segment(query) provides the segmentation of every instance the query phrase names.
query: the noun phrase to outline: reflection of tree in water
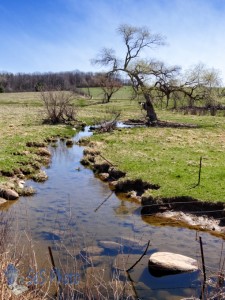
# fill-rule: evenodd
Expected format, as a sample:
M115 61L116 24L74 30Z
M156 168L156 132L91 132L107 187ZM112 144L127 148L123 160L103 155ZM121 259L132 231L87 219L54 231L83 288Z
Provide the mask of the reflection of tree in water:
M59 141L56 143L56 147L52 146L50 146L50 150L53 157L58 160L58 159L63 158L63 160L67 160L70 161L74 160L74 152L70 151L72 147L71 148L67 147L65 142L63 141Z
M128 200L121 200L119 203L118 207L114 208L115 213L119 216L120 215L132 215L134 213L138 206L137 204Z
M66 161L74 161L74 158L77 153L80 156L82 156L82 150L83 148L75 144L81 138L90 136L94 133L90 132L89 133L89 128L87 125L83 131L78 131L72 139L74 143L72 146L66 146L66 140L62 140L58 139L58 141L52 147L50 144L50 150L53 157L53 159L58 160L62 159Z

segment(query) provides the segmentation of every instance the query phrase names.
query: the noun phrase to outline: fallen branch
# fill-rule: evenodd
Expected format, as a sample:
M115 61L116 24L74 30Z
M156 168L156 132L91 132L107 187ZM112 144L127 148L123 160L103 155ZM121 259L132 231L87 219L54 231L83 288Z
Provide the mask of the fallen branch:
M120 113L118 113L113 120L106 122L101 123L98 129L97 128L98 132L109 132L115 129L116 128L117 120L120 115Z

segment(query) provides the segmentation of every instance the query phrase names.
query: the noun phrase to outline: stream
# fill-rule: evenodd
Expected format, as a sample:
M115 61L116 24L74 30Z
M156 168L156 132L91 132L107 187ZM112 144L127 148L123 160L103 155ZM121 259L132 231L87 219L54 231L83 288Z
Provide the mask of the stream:
M99 180L90 169L86 168L80 164L84 148L75 144L71 147L67 147L64 141L57 141L57 147L49 146L52 156L52 161L49 168L43 168L50 179L43 183L37 183L27 180L26 185L35 187L37 193L31 197L21 197L10 206L7 211L12 211L16 212L17 225L21 233L21 238L23 242L22 233L26 231L26 235L31 235L34 242L34 249L37 253L37 260L41 262L50 245L54 254L60 250L61 262L68 263L67 253L75 255L85 246L99 245L102 241L114 241L124 245L123 254L133 254L141 256L150 239L150 246L146 255L129 273L134 282L137 294L140 299L176 300L193 296L199 297L201 286L201 279L200 272L189 273L178 275L171 275L159 277L152 275L148 269L148 259L151 254L157 251L173 252L189 256L197 259L201 267L201 259L199 243L196 239L197 234L201 236L203 241L204 253L207 270L207 274L214 273L218 270L223 240L208 233L173 226L166 221L163 227L153 224L146 218L142 218L140 212L140 204L127 200L119 198L109 190L108 184ZM102 254L102 259L98 262L98 266L111 262L118 253L108 251ZM73 137L75 143L81 138L91 135L87 128ZM128 247L122 238L135 240L135 247ZM108 197L107 201L96 211L94 210Z

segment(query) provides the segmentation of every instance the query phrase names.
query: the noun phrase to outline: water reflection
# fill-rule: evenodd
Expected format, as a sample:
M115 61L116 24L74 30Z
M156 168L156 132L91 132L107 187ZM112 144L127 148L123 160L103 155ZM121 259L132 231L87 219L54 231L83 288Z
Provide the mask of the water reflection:
M138 241L142 241L142 247L129 246L126 241L123 249L124 253L142 255L143 247L150 240L152 245L143 260L132 270L130 274L140 298L145 299L178 299L198 294L199 290L199 278L197 273L168 276L158 278L149 273L148 266L148 259L150 254L156 251L170 251L200 259L200 250L195 231L183 228L168 226L150 223L140 216L140 204L116 196L112 194L106 202L97 210L96 209L110 193L107 183L102 182L94 176L92 171L79 164L82 157L83 148L76 145L68 149L63 141L58 141L57 147L50 147L52 155L52 162L49 168L45 170L49 179L41 184L30 181L26 183L33 186L38 193L31 197L22 197L17 201L12 201L2 207L8 212L14 210L18 216L17 220L20 231L29 232L35 242L36 248L43 250L37 252L37 258L42 261L47 248L50 244L55 251L60 249L62 257L68 262L67 253L61 249L66 249L76 256L82 247L89 245L98 245L99 240L121 242L123 236ZM209 267L214 271L218 268L221 249L221 240L207 233L200 233L204 242L205 259ZM101 263L108 261L113 262L115 253L103 253ZM80 132L75 136L74 142L85 136L91 135L86 127L85 132ZM76 171L79 166L80 171Z

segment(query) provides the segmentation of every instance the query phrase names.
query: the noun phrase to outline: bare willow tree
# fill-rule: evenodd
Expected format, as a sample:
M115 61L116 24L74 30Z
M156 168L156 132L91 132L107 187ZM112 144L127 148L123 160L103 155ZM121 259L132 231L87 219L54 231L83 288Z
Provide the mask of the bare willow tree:
M211 68L207 68L204 64L200 63L190 68L182 75L181 72L181 68L178 66L167 67L163 62L158 62L158 66L153 70L153 72L156 78L155 89L156 95L162 99L165 97L166 99L166 107L168 107L170 99L174 100L173 101L173 108L177 108L177 104L186 101L189 108L193 108L197 103L204 107L215 107L217 99L219 98L219 94L221 83L221 79L219 75L219 71L215 69Z
M154 108L153 100L149 91L149 86L151 83L153 74L152 69L155 63L153 60L141 59L140 56L145 49L149 48L153 48L164 44L164 39L161 35L152 33L146 28L142 27L138 27L132 26L126 24L122 25L118 28L118 32L121 36L126 49L123 58L121 59L117 57L113 49L104 48L96 59L93 60L93 63L109 67L109 73L125 73L130 79L132 83L134 90L140 93L144 96L145 102L146 115L148 120L149 125L157 124L157 115Z
M193 107L196 103L200 102L206 107L211 106L215 106L217 98L219 98L219 89L218 89L221 85L222 81L220 77L219 71L213 68L207 68L204 64L200 63L187 70L184 76L183 81L180 86L180 90L184 93L184 95L187 99L189 107Z
M165 97L166 99L166 108L168 108L171 99L172 97L174 101L173 105L175 109L176 108L177 102L175 101L176 97L175 96L176 94L179 90L180 79L180 75L181 67L179 66L170 66L172 67L167 66L162 62L158 62L158 65L155 71L154 69L153 71L156 77L156 81L154 86L156 91L156 94L161 100L162 103Z

